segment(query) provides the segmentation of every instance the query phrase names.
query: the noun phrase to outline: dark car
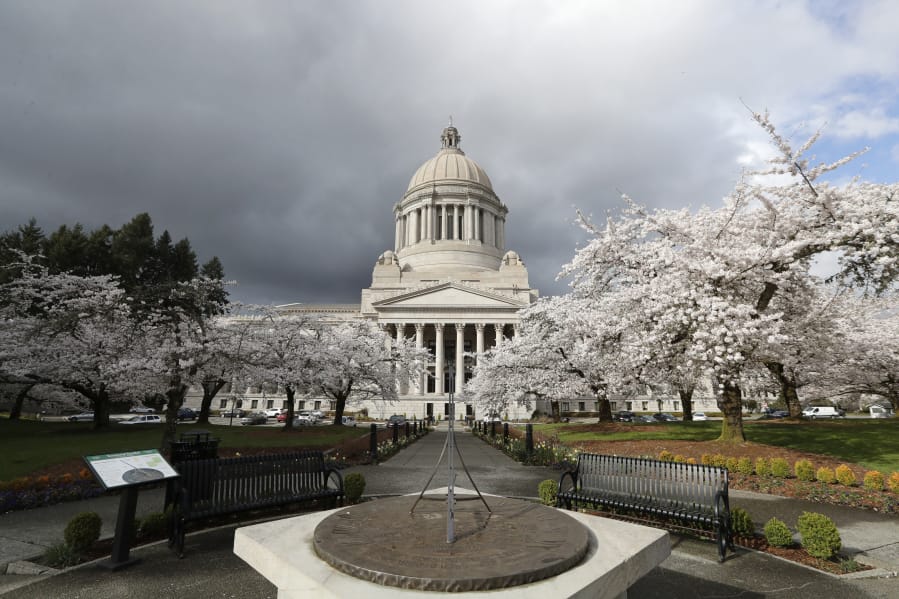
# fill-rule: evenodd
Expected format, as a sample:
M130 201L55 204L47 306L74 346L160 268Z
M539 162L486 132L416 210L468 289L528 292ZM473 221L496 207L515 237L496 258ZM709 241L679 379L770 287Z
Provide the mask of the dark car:
M633 422L636 415L632 412L623 410L613 413L613 421L624 422Z
M196 412L193 409L185 407L180 408L176 417L176 421L196 420L198 416Z
M405 417L400 415L393 415L388 418L387 425L389 427L401 426L405 424Z
M789 412L782 410L767 410L762 416L762 418L771 419L780 419L789 417Z
M679 420L670 414L664 413L657 413L652 416L654 420L661 422L671 422Z
M652 416L646 415L636 415L633 420L635 423L654 424L658 422Z
M230 409L221 411L220 416L225 418L234 417L242 417L247 415L247 412L241 409L235 408Z

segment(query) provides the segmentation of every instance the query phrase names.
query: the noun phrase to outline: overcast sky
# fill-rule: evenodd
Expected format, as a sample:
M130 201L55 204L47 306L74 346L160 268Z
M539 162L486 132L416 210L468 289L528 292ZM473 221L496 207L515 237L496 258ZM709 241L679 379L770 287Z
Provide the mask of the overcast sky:
M622 191L646 205L678 207L717 203L734 185L743 167L769 151L746 109L767 110L799 144L812 129L825 127L816 155L827 160L870 145L871 150L841 173L876 181L895 181L899 157L899 2L719 2L614 2L408 1L128 1L0 0L0 230L11 230L34 216L48 234L62 224L119 226L141 212L150 213L157 231L189 238L201 261L218 254L235 286L231 297L260 303L315 302L357 303L378 255L394 244L393 208L418 166L439 151L439 135L451 114L467 154L485 169L508 209L507 242L527 263L532 285L548 295L565 291L555 276L583 239L573 224L576 208L600 217L619 208Z

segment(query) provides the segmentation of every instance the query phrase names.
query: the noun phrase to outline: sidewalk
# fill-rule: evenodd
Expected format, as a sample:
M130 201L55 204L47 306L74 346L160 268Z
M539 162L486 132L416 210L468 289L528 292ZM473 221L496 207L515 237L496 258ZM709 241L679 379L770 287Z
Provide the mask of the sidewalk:
M188 595L195 597L275 597L277 589L232 553L234 525L188 535L186 557L179 561L164 542L132 551L142 562L118 572L110 572L94 562L53 576L0 575L0 593L5 599L44 598L101 599L122 597L156 599ZM672 535L672 556L632 588L632 597L781 597L819 599L826 597L899 597L899 578L837 578L757 552L739 550L719 565L714 544ZM744 507L759 527L774 514L792 526L802 510L825 513L836 521L847 553L854 553L857 560L881 567L880 576L899 570L899 518L870 512L751 493L731 491L731 507ZM70 517L82 511L97 511L104 520L103 537L112 536L119 497L103 497L0 516L0 567L11 561L32 558L61 539L63 530ZM540 480L560 478L557 470L520 465L471 435L463 432L456 437L466 465L481 492L518 497L535 497ZM367 481L366 495L390 495L420 492L433 472L446 437L445 430L437 430L379 465L353 467L347 470L362 472ZM162 510L163 490L142 492L138 508L139 515ZM447 486L446 458L429 486L433 488ZM471 486L457 460L456 485Z

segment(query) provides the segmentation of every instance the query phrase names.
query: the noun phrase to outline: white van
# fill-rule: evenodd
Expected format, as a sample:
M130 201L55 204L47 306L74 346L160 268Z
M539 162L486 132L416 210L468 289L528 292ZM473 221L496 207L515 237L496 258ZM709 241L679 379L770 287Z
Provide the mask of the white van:
M878 405L873 405L869 407L870 418L892 418L894 415L892 408Z
M812 419L823 418L837 418L842 416L842 413L832 406L812 406L804 409L801 416Z

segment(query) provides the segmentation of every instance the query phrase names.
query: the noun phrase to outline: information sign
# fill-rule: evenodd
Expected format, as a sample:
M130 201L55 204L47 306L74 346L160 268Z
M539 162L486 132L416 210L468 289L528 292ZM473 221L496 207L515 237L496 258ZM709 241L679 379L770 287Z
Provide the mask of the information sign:
M180 476L156 449L110 454L103 454L83 457L87 464L106 489L111 489L174 478Z

